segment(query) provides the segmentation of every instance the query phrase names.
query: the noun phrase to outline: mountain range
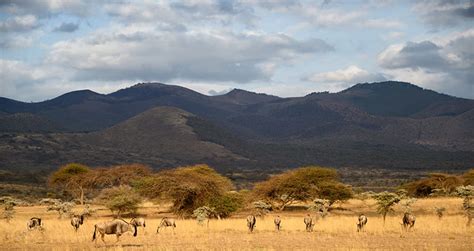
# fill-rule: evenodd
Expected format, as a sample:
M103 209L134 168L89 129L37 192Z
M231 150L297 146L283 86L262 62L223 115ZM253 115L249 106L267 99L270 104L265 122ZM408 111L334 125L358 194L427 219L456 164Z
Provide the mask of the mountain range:
M183 87L156 83L142 83L108 94L101 94L88 90L70 92L53 99L35 103L27 103L0 97L0 170L49 170L68 162L80 162L94 166L103 166L121 163L141 162L159 168L163 168L196 163L207 163L224 172L250 171L263 172L313 164L345 168L373 168L417 170L463 170L474 167L474 100L459 98L424 89L409 83L389 81L385 82L357 84L338 93L312 93L303 97L285 98L235 89L224 95L207 96Z

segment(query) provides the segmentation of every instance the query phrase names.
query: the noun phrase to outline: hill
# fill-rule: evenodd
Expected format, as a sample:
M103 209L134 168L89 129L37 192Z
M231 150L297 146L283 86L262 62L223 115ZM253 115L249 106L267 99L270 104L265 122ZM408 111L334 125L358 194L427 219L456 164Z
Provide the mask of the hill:
M108 94L100 94L86 90L68 93L53 99L37 103L25 103L0 97L0 169L17 170L49 170L65 163L74 161L96 166L136 162L148 164L156 168L162 168L195 163L207 163L221 171L231 173L251 172L247 178L298 166L314 164L354 170L359 168L372 170L387 169L393 172L403 170L425 170L453 171L471 168L474 158L474 101L445 95L407 83L389 81L387 82L358 84L338 93L313 93L303 97L283 98L240 90L234 90L221 96L207 96L182 87L157 83L142 83Z

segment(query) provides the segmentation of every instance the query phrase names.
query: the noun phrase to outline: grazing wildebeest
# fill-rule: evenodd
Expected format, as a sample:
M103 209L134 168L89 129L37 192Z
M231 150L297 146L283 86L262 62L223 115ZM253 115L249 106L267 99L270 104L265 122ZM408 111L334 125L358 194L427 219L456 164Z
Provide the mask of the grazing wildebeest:
M274 220L275 227L278 232L281 228L281 220L279 216L276 216Z
M172 219L166 217L162 219L158 227L157 228L157 232L155 233L159 233L159 229L163 227L173 227L173 232L176 227L175 221L176 220Z
M247 225L249 232L253 232L254 229L256 225L256 217L253 215L249 215L246 220L247 220Z
M42 222L41 218L36 217L32 217L27 223L27 228L30 230L38 228L41 228L42 226Z
M367 223L368 219L367 218L364 214L360 214L358 218L357 228L357 232L363 231L364 228Z
M403 217L402 219L402 223L403 227L406 231L413 228L416 220L416 217L413 215L407 212L405 212Z
M306 231L308 232L312 232L313 230L313 228L314 224L311 216L309 215L311 214L306 214L308 215L304 218L304 222L306 227Z
M101 236L101 240L105 243L104 236L106 235L115 234L117 238L117 242L119 241L119 237L123 234L127 232L133 232L133 236L136 237L137 235L137 227L127 222L122 219L117 219L107 222L99 223L94 226L95 227L92 239L94 241L96 241L96 235L98 231Z
M130 225L131 224L138 227L140 226L142 227L146 227L145 220L144 218L134 218L130 221Z
M75 230L76 232L80 226L81 225L82 225L84 220L84 216L82 214L80 215L74 215L71 220L71 224Z

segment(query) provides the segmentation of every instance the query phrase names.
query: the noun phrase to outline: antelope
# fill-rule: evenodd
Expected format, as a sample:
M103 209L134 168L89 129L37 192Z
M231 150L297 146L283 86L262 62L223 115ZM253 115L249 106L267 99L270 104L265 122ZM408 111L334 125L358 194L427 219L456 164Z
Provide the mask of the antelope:
M416 220L416 217L413 215L407 212L405 212L403 217L402 220L402 224L403 228L407 231L413 228Z
M27 226L28 230L32 230L37 228L41 229L42 227L41 222L42 224L42 222L41 218L36 217L32 217L27 223Z
M247 220L247 225L249 232L253 232L253 231L256 226L256 217L253 215L249 215L246 220Z
M281 228L281 220L279 216L276 216L274 220L275 227L278 232Z
M117 242L119 241L119 237L123 234L127 232L133 232L133 236L136 237L137 235L137 226L131 224L127 222L122 219L117 219L107 222L99 223L94 226L95 227L93 235L92 240L96 242L96 237L97 231L101 236L101 240L105 243L104 237L107 233L107 235L115 234L117 238Z
M80 226L81 225L82 225L84 220L84 216L82 214L80 215L74 215L71 220L71 224L75 230L77 232Z
M357 228L357 232L359 232L363 231L364 228L367 223L368 219L367 218L364 214L360 214L358 218Z
M304 222L306 227L306 231L308 232L312 232L313 230L313 228L314 224L311 216L309 215L311 214L306 214L308 215L304 218Z
M140 226L142 227L146 227L145 220L144 218L133 218L130 222L130 224L134 225L138 227Z
M170 219L166 217L162 219L158 227L157 228L156 234L157 233L159 233L159 229L163 227L173 227L173 232L176 227L175 221L174 219Z

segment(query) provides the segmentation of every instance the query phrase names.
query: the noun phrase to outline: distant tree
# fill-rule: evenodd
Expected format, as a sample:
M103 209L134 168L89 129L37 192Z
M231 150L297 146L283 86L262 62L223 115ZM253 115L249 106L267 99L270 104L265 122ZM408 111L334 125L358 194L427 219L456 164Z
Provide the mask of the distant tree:
M142 178L134 184L141 195L151 199L156 199L158 198L171 200L173 203L172 210L181 215L191 215L194 210L202 206L207 206L212 200L225 194L233 188L232 182L227 178L221 175L207 165L195 165L193 166L182 167L174 169L161 171L150 177L146 177Z
M256 215L262 217L263 217L267 214L272 210L272 205L263 201L256 201L252 203L253 209L256 211Z
M19 204L17 204L15 199L12 198L7 196L8 197L2 197L0 202L3 204L4 210L2 213L2 218L4 218L5 219L8 224L12 218L13 219L15 213L15 209L14 207Z
M142 201L142 199L138 193L134 191L131 187L127 186L118 186L120 187L107 188L102 191L98 198L100 202L101 200L105 205L105 206L113 212L115 212L117 217L120 217L122 213L128 212L131 213L135 213L139 205Z
M401 204L404 210L404 213L410 213L412 212L412 208L410 207L418 200L415 198L408 198L401 203Z
M467 218L468 218L467 226L470 226L473 218L474 218L474 205L472 201L474 198L474 186L469 185L467 186L461 186L456 189L456 193L459 197L463 198L463 208Z
M299 201L306 201L317 197L327 199L329 199L331 204L339 200L346 200L352 196L352 191L350 188L339 182L337 173L334 169L310 166L291 170L278 175L273 176L266 181L256 184L254 191L256 197L266 200L275 205L278 210L282 210L287 206Z
M205 206L203 206L198 208L193 211L193 217L195 217L198 222L199 225L203 225L205 221L206 222L209 223L209 218L216 214L215 209L211 207Z
M90 168L84 165L76 163L71 163L61 167L61 168L55 172L50 175L48 184L52 187L68 191L75 196L78 197L82 206L84 203L84 197L85 191L89 184L89 180L86 175L90 172Z
M329 200L321 199L316 199L312 201L314 202L313 203L308 209L308 210L316 212L323 218L324 218L328 215L329 205L330 207L330 202Z
M463 175L464 185L466 186L470 185L474 186L474 169L470 169L469 171L464 174Z
M322 198L327 199L330 206L336 202L339 201L345 201L353 197L353 193L351 187L342 183L332 181L328 182L321 182L318 188L318 196Z
M63 218L61 217L65 214L70 215L72 214L72 210L75 205L74 203L70 202L63 202L62 200L58 199L45 198L40 201L40 204L44 204L47 205L46 211L56 211L58 214L58 218Z
M382 215L384 224L385 224L386 216L389 212L394 211L392 207L401 201L400 197L396 194L385 191L377 194L373 195L373 197L376 201L377 207L377 212Z
M463 179L459 176L442 173L432 173L426 178L425 178L405 184L403 187L408 191L408 195L418 197L424 197L429 196L433 194L442 195L448 195L454 192L457 187L463 184Z
M136 181L144 177L152 176L152 172L151 168L145 165L137 164L128 164L126 165L121 165L103 168L97 168L90 172L88 176L89 182L91 186L95 189L100 189L108 188L125 185L130 186Z

